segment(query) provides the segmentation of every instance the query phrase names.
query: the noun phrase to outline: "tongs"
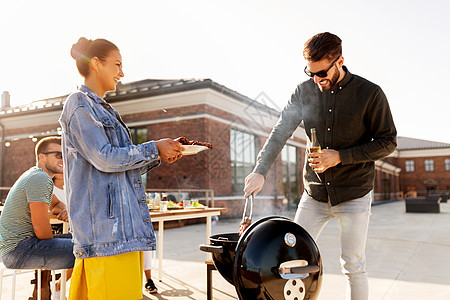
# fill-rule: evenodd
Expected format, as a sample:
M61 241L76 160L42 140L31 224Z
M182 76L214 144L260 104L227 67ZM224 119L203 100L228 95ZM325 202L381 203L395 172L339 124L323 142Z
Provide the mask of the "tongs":
M253 200L254 198L253 193L246 198L245 197L245 202L243 215L242 220L239 227L239 236L241 236L246 229L250 226L252 217L253 204ZM248 212L248 216L247 214Z

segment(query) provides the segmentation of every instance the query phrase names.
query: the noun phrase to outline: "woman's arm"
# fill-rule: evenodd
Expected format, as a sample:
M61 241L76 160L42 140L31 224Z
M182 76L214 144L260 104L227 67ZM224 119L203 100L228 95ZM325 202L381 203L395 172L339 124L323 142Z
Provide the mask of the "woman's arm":
M106 134L104 126L100 121L96 120L91 112L86 110L84 106L78 106L68 120L67 129L67 138L80 154L96 168L101 171L106 172L121 172L134 169L138 169L147 165L155 166L160 163L160 156L155 142L148 142L137 145L130 145L123 147L118 147L112 146Z

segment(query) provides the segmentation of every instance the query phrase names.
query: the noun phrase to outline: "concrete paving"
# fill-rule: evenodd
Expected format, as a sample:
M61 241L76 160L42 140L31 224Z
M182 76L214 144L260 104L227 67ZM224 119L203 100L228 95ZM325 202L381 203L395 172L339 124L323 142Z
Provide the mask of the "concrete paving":
M435 214L405 213L405 206L403 200L390 203L373 206L367 246L367 269L369 273L370 293L370 300L428 299L439 300L450 299L450 203L441 203L441 213ZM206 299L206 268L204 263L206 254L198 250L198 245L205 242L206 233L204 223L177 228L164 230L164 261L162 278L158 278L158 269L153 269L153 277L160 293L150 295L144 291L144 299ZM345 299L345 280L340 271L339 257L340 253L339 240L339 228L336 220L331 220L318 240L324 266L324 275L319 300L334 300ZM225 281L218 272L213 271L213 298L219 300L238 299L234 286ZM31 293L30 281L32 274L28 272L17 276L16 299L26 299ZM240 220L236 219L220 220L212 225L213 234L237 231ZM10 299L11 287L11 278L9 269L3 281L2 299ZM156 259L153 266L157 266Z

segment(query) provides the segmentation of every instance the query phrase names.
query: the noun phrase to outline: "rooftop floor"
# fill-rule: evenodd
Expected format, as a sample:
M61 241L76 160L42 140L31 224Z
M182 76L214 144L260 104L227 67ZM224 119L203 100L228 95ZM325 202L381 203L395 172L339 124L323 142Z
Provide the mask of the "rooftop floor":
M405 206L403 200L373 207L367 246L367 269L369 274L370 292L370 300L426 299L441 300L450 298L450 203L441 203L441 213L435 214L405 213ZM144 299L206 299L206 268L204 263L206 255L197 249L199 244L205 243L205 224L200 224L164 230L164 264L162 282L158 280L158 269L153 270L153 278L159 290L158 294L149 294L144 292ZM319 300L335 300L344 299L345 291L345 278L340 274L339 255L339 230L337 220L331 220L318 240L318 244L322 257L324 268L323 281ZM238 299L233 286L223 279L219 273L213 271L213 299L227 300ZM31 294L30 280L33 274L29 272L17 277L17 299L27 299ZM211 227L213 234L237 231L240 220L220 220ZM10 297L10 276L4 279L3 296ZM152 264L157 267L157 260Z

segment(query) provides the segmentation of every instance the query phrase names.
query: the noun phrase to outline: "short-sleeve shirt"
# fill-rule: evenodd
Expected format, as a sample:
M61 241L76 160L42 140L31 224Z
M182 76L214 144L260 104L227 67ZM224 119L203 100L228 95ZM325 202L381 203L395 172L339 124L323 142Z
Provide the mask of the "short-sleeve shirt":
M33 228L29 203L32 202L43 202L50 205L53 192L53 182L51 177L42 169L36 166L31 168L21 175L8 193L2 213L0 216L0 243L1 255L5 255L11 252L17 245L21 241L27 238L36 236Z

